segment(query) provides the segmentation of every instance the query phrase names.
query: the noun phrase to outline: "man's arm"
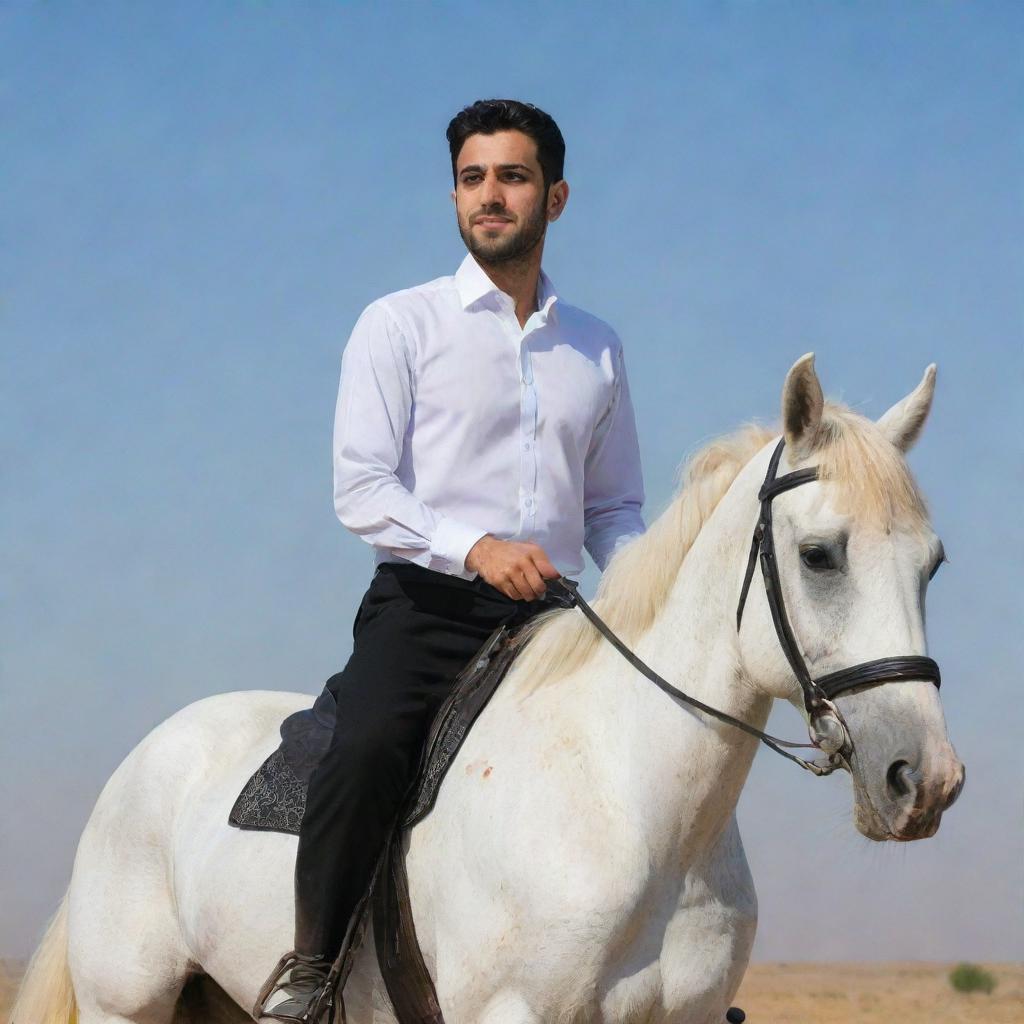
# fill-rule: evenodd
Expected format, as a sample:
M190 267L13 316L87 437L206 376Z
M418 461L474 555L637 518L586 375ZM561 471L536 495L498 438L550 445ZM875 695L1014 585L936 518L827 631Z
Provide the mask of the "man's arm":
M585 547L602 572L615 550L628 540L644 532L646 528L641 512L645 496L635 418L629 392L621 343L616 350L616 373L612 399L608 409L596 427L585 462L584 479L584 505Z
M406 489L396 475L412 408L413 396L413 363L411 347L397 322L382 304L375 303L366 308L356 324L344 352L334 426L334 504L339 520L350 530L374 546L390 549L400 556L425 567L470 579L475 573L465 567L466 555L487 530L440 514Z

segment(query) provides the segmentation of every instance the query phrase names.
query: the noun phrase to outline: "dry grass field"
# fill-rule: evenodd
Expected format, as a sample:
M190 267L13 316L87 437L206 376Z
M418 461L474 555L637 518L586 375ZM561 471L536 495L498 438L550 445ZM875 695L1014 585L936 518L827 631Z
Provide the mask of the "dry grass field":
M984 964L999 984L991 995L956 993L949 984L948 975L951 965L931 963L832 964L818 963L751 965L735 1002L746 1011L749 1024L924 1024L928 1022L987 1022L991 1024L1022 1024L1024 1020L1024 965Z
M960 995L950 987L947 976L951 965L930 963L816 964L756 964L750 968L735 1003L747 1011L748 1024L921 1024L939 1022L985 1022L989 1024L1022 1024L1024 1020L1024 965L985 964L999 982L993 994ZM20 966L0 960L0 1021L5 1022L20 971Z

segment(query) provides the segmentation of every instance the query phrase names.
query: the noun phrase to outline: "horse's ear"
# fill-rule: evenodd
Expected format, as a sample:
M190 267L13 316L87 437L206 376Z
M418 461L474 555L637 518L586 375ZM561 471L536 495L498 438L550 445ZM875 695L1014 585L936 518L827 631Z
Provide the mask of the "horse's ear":
M891 407L878 421L878 425L889 440L903 452L908 451L916 441L920 434L928 417L934 395L936 376L936 364L931 364L927 368L919 385L905 398Z
M784 384L782 398L782 420L786 444L797 456L811 453L821 421L824 402L822 390L814 368L814 353L807 353L798 360L789 371Z

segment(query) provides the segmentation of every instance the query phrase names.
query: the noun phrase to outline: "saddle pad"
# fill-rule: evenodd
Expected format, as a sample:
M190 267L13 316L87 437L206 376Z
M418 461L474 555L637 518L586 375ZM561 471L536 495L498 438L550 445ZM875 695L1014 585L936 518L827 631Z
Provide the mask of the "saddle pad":
M241 829L273 831L298 835L305 808L308 779L302 780L293 772L280 745L263 763L250 778L236 800L229 815L229 824Z
M245 783L229 814L228 823L240 829L274 831L299 835L310 778L332 739L336 705L332 694L326 688L311 708L289 715L280 725L281 743ZM455 681L451 693L437 713L429 732L418 772L404 805L401 825L407 828L428 814L449 767L470 728L507 672L520 646L506 625L495 630Z

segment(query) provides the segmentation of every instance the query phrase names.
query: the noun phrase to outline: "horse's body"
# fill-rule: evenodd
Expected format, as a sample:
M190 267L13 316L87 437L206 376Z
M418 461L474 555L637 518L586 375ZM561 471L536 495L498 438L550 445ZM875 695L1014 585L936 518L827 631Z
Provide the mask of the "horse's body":
M577 611L558 611L544 621L465 741L430 814L409 836L407 863L418 934L448 1024L547 1024L563 1022L720 1024L745 970L756 926L756 898L733 813L758 741L669 699L633 670L609 644L597 644ZM177 999L189 974L207 974L240 1006L249 1008L278 957L292 946L295 837L230 829L226 815L246 779L278 743L279 722L310 699L285 693L226 693L191 705L158 727L129 755L106 786L82 837L68 894L32 970L13 1024L66 1024L68 1008L77 1001L80 1024L165 1024L184 1020ZM751 598L740 635L734 614L759 486L770 451L768 436L749 433L705 453L692 470L690 483L650 531L615 558L597 603L639 655L691 694L762 728L774 697L796 698L792 675L776 643L763 593ZM793 623L809 663L827 670L892 653L924 653L922 586L938 544L908 497L894 498L887 523L848 507L826 483L780 499L777 540ZM852 767L858 828L873 838L916 839L932 833L963 779L948 742L936 689L929 683L907 681L838 698L857 747ZM788 377L783 412L794 463L810 450L823 416L810 363L803 359ZM390 1021L369 940L360 954L344 995L351 1024ZM876 431L896 453L916 437L932 397L930 378L876 427L845 413L849 431ZM808 535L843 559L831 577L800 564ZM74 996L62 985L65 942ZM874 466L879 495L889 478Z

